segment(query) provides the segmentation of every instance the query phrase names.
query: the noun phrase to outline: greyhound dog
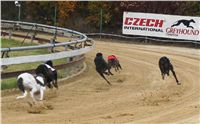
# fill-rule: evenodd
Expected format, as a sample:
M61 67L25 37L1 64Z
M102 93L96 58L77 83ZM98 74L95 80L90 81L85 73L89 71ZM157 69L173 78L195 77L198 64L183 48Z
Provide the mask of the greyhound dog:
M94 61L96 68L96 70L101 76L102 77L106 80L109 85L111 85L111 83L105 78L104 74L109 75L113 75L110 70L111 69L106 61L104 60L103 55L102 53L97 53L95 58ZM107 71L109 72L106 72Z
M116 70L114 71L118 71L120 68L122 71L122 68L119 62L119 61L115 55L111 55L107 57L108 61L108 65L112 68L112 67Z
M182 84L178 81L178 80L176 76L175 72L173 68L173 66L170 62L170 61L167 57L163 56L165 57L161 57L159 61L159 66L161 73L163 81L166 73L169 77L169 72L171 69L171 73L172 72L175 79L178 85Z
M58 89L57 80L57 71L53 68L53 64L51 60L50 60L45 63L38 66L35 71L36 74L43 74L45 77L47 81L47 85L49 88L53 88L52 87L51 83L54 84L52 85Z
M17 83L18 87L23 93L23 95L22 96L18 96L17 99L23 98L27 96L27 90L31 90L30 93L30 95L34 101L36 101L35 97L35 93L39 91L40 93L40 99L38 100L43 100L44 92L46 89L45 84L46 86L46 80L42 74L38 75L37 74L35 78L32 74L28 73L23 73L19 75L17 79Z

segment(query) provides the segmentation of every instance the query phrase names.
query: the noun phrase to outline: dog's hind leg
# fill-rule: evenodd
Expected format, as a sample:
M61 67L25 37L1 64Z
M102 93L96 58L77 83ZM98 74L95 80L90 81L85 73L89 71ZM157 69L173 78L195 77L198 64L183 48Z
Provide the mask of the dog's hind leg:
M104 73L99 73L101 76L102 77L106 80L109 85L111 85L111 83L107 80L103 74Z
M23 78L19 78L17 81L17 84L19 88L23 93L23 95L22 96L18 96L16 99L18 99L26 97L27 93L27 92L24 87L23 82Z
M111 75L115 75L112 73L111 73L110 69L108 69L108 73Z
M117 72L119 70L117 66L115 68L115 72Z
M122 71L122 68L119 62L118 61L118 66Z
M178 80L174 70L172 65L171 70L175 79L177 83L177 85L180 85L181 84Z
M173 74L178 85L182 84L178 81L178 80L174 71L172 71Z
M172 25L171 27L172 27L180 25L181 22L179 20L177 23Z
M52 83L54 87L56 87L57 90L58 88L58 86L56 81L54 80Z
M159 62L159 66L162 78L164 81L165 74L165 70L163 64Z
M162 79L164 80L165 74L164 73L160 74L162 75Z
M114 67L116 72L119 71L119 68L116 62L114 66L116 67Z
M195 29L191 26L186 26L192 28L193 29Z
M110 70L110 68L106 68L108 69L103 70L97 73L100 73L105 74L109 76L109 75L113 75ZM108 71L108 72L105 71L109 70Z
M51 84L51 82L47 82L47 86L51 89L53 88Z
M57 79L57 72L54 72L54 78L53 82L54 88L55 86L58 90Z
M35 95L34 95L36 91L37 93L37 89L34 87L33 87L30 93L30 95L32 98L34 102L36 102Z
M105 74L109 76L110 74L107 72L103 72L103 74Z

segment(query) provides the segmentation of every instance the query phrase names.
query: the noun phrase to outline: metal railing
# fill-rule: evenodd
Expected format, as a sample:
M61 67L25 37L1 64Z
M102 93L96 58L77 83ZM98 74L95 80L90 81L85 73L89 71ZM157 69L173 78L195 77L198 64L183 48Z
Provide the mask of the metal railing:
M156 38L147 37L143 36L131 36L133 37L129 36L119 35L115 34L101 33L89 33L85 35L90 36L98 36L113 37L119 38L130 39L139 39L146 40L150 40L158 42L174 42L183 43L187 43L200 44L200 41L185 40L179 40L175 39L177 40L171 39Z
M87 44L86 43L88 39L86 35L82 33L72 30L64 28L51 26L40 24L26 22L12 21L5 20L1 20L1 28L3 29L7 29L17 27L23 30L32 30L33 27L35 27L36 31L37 31L54 34L54 35L59 34L63 34L63 36L69 37L69 35L78 37L78 39L74 40L66 40L66 42L58 43L50 43L51 39L49 39L49 44L45 44L33 46L14 47L8 48L1 48L1 52L3 53L7 52L18 51L28 50L41 49L53 48L62 46L66 48L67 48L71 45L75 45L81 43ZM5 65L18 64L25 63L42 61L49 60L53 60L67 57L71 57L83 54L93 49L95 45L93 40L92 43L90 40L91 45L81 47L73 50L67 51L60 51L62 52L48 54L40 55L25 56L6 58L2 58L2 62L1 65Z

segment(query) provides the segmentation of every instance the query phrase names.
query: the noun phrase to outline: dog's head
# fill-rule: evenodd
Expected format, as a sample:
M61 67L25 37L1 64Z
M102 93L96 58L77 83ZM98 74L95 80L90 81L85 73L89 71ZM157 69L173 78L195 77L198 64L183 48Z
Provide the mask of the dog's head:
M195 22L192 18L190 21L194 23L195 23Z
M47 64L52 67L53 67L53 62L50 60L46 61L45 64Z
M103 54L99 52L99 53L96 54L96 58L97 57L103 56Z

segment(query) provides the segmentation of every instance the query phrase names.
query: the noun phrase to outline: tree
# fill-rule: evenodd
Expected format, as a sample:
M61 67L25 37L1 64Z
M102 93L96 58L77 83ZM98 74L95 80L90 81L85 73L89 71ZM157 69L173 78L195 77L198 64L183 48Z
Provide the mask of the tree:
M99 28L100 18L100 11L102 8L103 12L103 29L107 29L111 27L116 27L116 25L119 21L120 15L123 15L118 13L120 13L120 11L119 6L120 2L109 2L111 1L105 2L101 2L103 1L99 2L95 1L96 2L90 2L88 3L88 7L87 7L89 12L88 17L87 15L86 20L87 24L93 25L95 28Z
M58 3L57 1L58 14L59 24L60 26L64 26L65 24L65 20L68 19L71 14L72 13L73 13L77 6L77 2L67 1L59 1Z
M26 21L51 25L54 25L55 7L57 8L57 26L65 27L85 32L99 32L100 13L100 9L104 10L103 11L103 32L107 32L112 33L121 32L121 30L123 19L123 11L138 12L149 13L168 14L175 15L196 16L200 16L200 1L20 1L21 5L21 20ZM13 20L18 20L18 7L15 6L14 1L1 1L1 14L2 19Z

